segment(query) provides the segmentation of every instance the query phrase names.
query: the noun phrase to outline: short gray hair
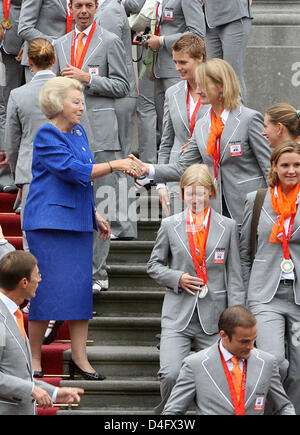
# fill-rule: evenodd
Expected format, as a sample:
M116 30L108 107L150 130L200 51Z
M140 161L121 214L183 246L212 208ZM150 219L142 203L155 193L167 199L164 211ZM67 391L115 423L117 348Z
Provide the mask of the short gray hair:
M55 78L48 80L43 86L40 92L39 97L39 104L42 111L45 116L49 119L53 118L63 111L63 103L66 97L67 93L69 89L76 89L83 93L84 87L78 80L65 77L55 77Z

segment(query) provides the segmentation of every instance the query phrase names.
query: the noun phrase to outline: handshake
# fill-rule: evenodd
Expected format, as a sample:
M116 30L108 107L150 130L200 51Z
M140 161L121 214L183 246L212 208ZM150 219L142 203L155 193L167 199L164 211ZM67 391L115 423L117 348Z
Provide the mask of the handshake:
M124 159L120 162L122 162L121 168L122 172L133 177L134 178L138 178L144 175L148 175L149 173L149 166L148 164L143 162L134 156L135 155L129 154L128 158Z

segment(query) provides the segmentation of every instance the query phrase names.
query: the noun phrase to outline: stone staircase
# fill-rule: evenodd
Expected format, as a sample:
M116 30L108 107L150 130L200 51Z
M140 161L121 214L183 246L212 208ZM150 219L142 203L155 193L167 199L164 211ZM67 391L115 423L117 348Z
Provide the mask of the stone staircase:
M130 241L112 241L107 264L110 285L109 290L94 296L94 316L89 325L89 341L87 350L89 359L94 368L107 376L105 381L86 381L79 378L72 381L66 377L60 384L67 386L79 386L86 390L79 405L57 411L59 415L71 414L114 415L148 415L153 413L154 406L158 404L160 399L159 384L156 376L159 366L159 352L156 346L158 342L156 336L160 331L160 316L162 303L164 295L164 289L158 286L146 273L146 264L150 256L160 221L159 217L151 220L141 219L138 223L138 240ZM68 349L64 354L64 367L66 375L71 353ZM139 201L151 201L145 194Z

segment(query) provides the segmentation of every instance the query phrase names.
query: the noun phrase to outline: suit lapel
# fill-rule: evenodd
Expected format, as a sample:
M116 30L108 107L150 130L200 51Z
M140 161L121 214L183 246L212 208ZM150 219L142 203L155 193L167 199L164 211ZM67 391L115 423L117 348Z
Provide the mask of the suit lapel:
M184 82L179 82L176 86L178 87L177 88L173 95L174 97L175 104L177 108L180 117L189 135L190 135L190 130L188 117L187 104L186 105L187 99L185 82L183 81Z
M264 366L264 361L259 355L259 350L253 349L250 356L247 361L247 376L246 381L245 404L245 408L252 397L256 390L256 388L261 378Z
M31 373L31 359L30 346L27 337L25 342L18 326L11 314L0 299L0 316L2 316L4 325L9 333L17 343L20 349L26 360L28 368Z
M86 54L82 67L82 69L84 69L88 63L90 58L92 57L94 52L103 42L103 34L104 32L102 27L98 25L97 25L93 36L91 40L88 48Z
M222 133L221 139L221 143L220 162L222 162L222 160L229 145L229 143L240 123L240 119L242 108L242 106L238 106L238 107L232 110L229 114Z
M206 355L206 359L204 359L202 363L203 367L207 374L210 380L214 386L219 392L222 397L228 404L232 409L234 409L228 384L222 363L221 357L220 356L218 347L218 343L214 344L214 345L207 349Z
M206 261L208 261L211 257L215 251L215 250L218 246L221 239L225 230L225 228L222 224L223 220L223 218L220 214L219 216L211 207L210 228L208 235L206 247Z
M192 257L190 252L188 238L186 226L187 209L186 209L181 213L177 215L177 222L174 227L175 234L176 234L181 244L191 259L192 261Z

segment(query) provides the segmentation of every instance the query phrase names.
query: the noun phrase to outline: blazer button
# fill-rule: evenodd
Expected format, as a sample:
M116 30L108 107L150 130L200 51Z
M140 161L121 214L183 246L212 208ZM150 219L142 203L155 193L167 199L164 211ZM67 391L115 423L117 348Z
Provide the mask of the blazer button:
M91 186L95 185L94 184L93 180L92 182L91 180Z
M82 150L85 151L86 151L85 147L82 147Z

